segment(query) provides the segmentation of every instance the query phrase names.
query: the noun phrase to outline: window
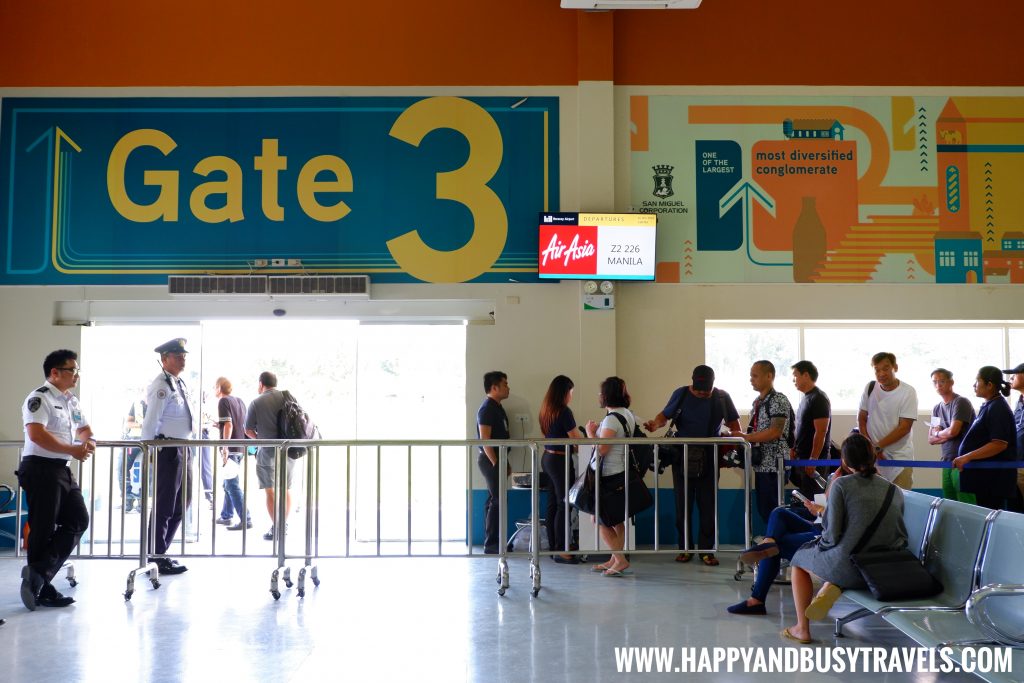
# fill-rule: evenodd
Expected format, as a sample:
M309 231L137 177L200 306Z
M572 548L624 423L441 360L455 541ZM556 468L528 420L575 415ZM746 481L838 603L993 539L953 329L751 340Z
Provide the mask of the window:
M964 267L977 267L979 264L979 254L975 250L970 252L965 252L964 257Z
M708 325L705 334L705 362L715 370L716 377L715 386L729 392L741 413L747 411L754 398L754 393L750 385L749 373L752 363L757 360L769 360L776 366L776 390L786 394L795 407L799 402L800 394L792 384L790 366L800 359L800 330L796 327L770 327L747 325L712 327Z
M955 253L952 251L940 251L940 266L945 267L955 267Z
M829 395L835 412L857 412L864 387L875 377L869 360L876 352L887 351L896 355L899 378L916 389L921 413L927 413L935 402L930 373L940 366L953 372L956 391L980 406L980 401L974 398L972 384L980 367L992 364L1006 369L1024 361L1024 325L992 323L899 322L877 323L769 323L708 321L705 333L705 359L716 371L716 386L730 392L741 410L745 407L744 397L751 395L748 376L750 363L761 358L771 360L777 367L776 389L785 393L796 404L800 396L791 383L789 366L802 358L812 361L820 371L818 385Z

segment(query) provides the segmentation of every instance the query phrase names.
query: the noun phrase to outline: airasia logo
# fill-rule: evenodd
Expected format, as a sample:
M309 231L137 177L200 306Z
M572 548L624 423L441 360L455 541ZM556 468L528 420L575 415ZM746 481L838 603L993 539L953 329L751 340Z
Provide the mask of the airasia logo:
M597 242L597 226L540 226L540 272L546 274L596 274L597 260L596 252Z

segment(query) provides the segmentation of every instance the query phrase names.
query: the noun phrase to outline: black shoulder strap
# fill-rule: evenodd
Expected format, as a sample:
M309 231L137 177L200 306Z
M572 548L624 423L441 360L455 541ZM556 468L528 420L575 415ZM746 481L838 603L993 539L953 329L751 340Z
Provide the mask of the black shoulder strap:
M625 433L625 437L628 438L632 436L631 432L628 425L628 422L624 416L619 413L613 411L609 411L608 415L614 415L618 420L621 424Z
M880 509L855 546L852 550L850 554L856 554L861 551L873 535L877 529L890 506L895 493L896 486L890 483L888 491Z
M871 380L868 385L867 390L868 398L872 394L876 384L876 380Z
M625 433L625 438L630 438L634 436L634 434L630 432L628 422L624 416L614 411L609 411L609 415L615 415L618 420L621 424ZM635 452L631 448L629 451L630 466L639 471L639 467Z

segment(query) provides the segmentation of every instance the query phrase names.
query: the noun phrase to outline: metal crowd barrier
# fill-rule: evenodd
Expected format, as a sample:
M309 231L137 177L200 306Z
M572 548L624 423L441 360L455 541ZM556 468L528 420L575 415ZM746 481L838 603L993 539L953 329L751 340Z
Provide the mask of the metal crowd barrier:
M669 554L679 550L661 548L659 524L661 477L658 464L660 447L666 445L681 446L684 481L684 546L696 554L722 552L719 547L718 491L719 461L719 447L724 446L737 446L743 449L744 511L744 537L746 547L751 543L751 512L750 493L753 480L751 466L751 445L743 439L732 437L706 438L661 438L644 439L645 444L654 446L654 547L650 549L635 549L630 547L631 523L624 525L624 553L644 555ZM625 462L630 462L630 447L637 444L636 438L608 439L585 439L536 439L530 441L530 462L531 486L530 549L528 553L509 553L504 542L499 549L498 594L503 596L509 586L507 556L512 555L530 557L531 595L537 596L541 588L540 557L557 554L579 556L594 552L611 552L608 548L602 549L598 521L600 513L601 486L595 481L594 551L569 550L570 515L566 513L564 521L564 545L562 549L540 550L539 480L540 469L538 455L547 446L563 447L571 451L570 446L578 446L580 454L580 470L576 472L577 478L588 467L590 458L582 455L598 445L625 445ZM712 450L714 493L714 542L712 548L690 548L691 508L689 497L689 465L687 456L691 446L710 446ZM569 457L565 457L566 498L564 502L568 513L568 490L571 486ZM507 479L499 476L499 498L507 501ZM507 529L507 505L500 506L499 529ZM624 509L629 510L628 468L627 466ZM506 463L504 449L500 449L498 466L501 473Z
M307 577L318 586L317 558L394 555L383 551L382 512L386 509L382 502L383 463L390 449L404 449L406 487L405 556L482 556L472 547L473 493L473 461L479 446L495 446L499 455L499 471L506 470L511 448L525 449L529 457L531 477L531 547L528 553L509 552L505 532L499 547L497 581L500 595L509 587L508 557L529 557L534 596L541 590L540 556L562 552L584 553L567 549L540 551L539 456L545 445L573 446L635 444L635 439L559 440L320 441L248 440L244 441L203 440L98 441L97 454L84 463L72 460L71 466L85 492L91 524L71 559L102 558L137 558L137 566L129 572L124 599L131 600L138 575L146 574L155 589L160 585L158 569L151 555L157 450L167 446L193 448L196 462L201 448L212 448L212 512L209 518L210 543L208 552L189 551L185 520L170 554L187 557L272 557L276 564L271 572L270 591L276 600L281 596L280 581L291 589L293 564L298 568L297 593L302 598ZM307 446L307 455L296 462L304 476L299 480L305 490L302 549L292 553L286 543L286 524L275 523L271 554L249 553L245 514L251 503L247 485L251 477L250 458L242 458L241 471L244 510L239 510L241 553L223 552L218 548L218 511L221 495L221 467L217 448L258 446L275 448L276 478L274 505L276 521L287 519L287 498L281 494L287 477L285 463L288 446ZM465 450L466 533L463 553L445 552L443 494L445 449ZM436 449L437 475L437 536L431 541L413 540L413 473L414 449ZM374 532L373 553L353 552L353 541L358 542L353 525L354 493L353 458L366 448L375 455ZM714 473L717 481L719 446L740 446L745 450L744 485L745 540L750 541L750 490L752 481L749 444L736 438L698 439L659 439L645 440L656 448L669 443L683 447L683 463L690 446L712 446ZM125 458L117 469L117 449L142 448L139 502L138 539L133 537L125 508L130 488L117 486L118 477L124 483L128 473ZM323 525L321 491L343 492L344 549L335 552L321 546ZM661 548L658 528L661 475L655 472L654 477L654 549L627 550L641 555L674 552ZM190 500L200 500L188 466L184 466L181 491L183 512L188 510ZM499 514L501 531L508 528L508 478L499 476ZM20 558L23 525L22 492L18 488L15 505L16 533L14 556ZM718 489L715 485L715 540L713 548L696 548L692 552L719 552ZM322 488L322 466L325 461L344 471ZM690 546L690 506L686 486L685 545ZM0 448L16 448L19 453L23 442L0 442ZM437 546L434 552L413 552L424 543ZM595 548L601 549L601 538L595 524ZM625 544L629 548L631 529L627 524ZM197 535L206 522L197 522L194 531ZM69 579L74 581L73 564L69 569ZM600 486L595 494L600 507ZM448 544L460 545L455 537ZM336 448L342 457L333 457ZM688 482L688 468L683 479Z

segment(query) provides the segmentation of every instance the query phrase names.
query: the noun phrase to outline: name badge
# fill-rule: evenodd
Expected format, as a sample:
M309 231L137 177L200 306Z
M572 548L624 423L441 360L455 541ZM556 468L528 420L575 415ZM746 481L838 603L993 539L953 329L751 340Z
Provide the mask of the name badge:
M78 409L72 409L72 421L77 424L79 424L83 421L82 418L82 412Z

